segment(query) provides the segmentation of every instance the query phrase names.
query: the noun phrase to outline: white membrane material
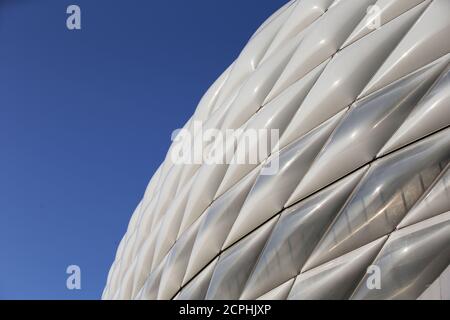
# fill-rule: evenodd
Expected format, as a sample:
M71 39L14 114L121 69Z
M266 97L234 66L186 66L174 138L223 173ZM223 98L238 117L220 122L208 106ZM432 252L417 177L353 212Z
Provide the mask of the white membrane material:
M450 0L298 0L289 2L265 22L251 38L239 56L205 94L185 129L193 134L196 121L201 121L205 127L220 130L245 128L278 130L280 138L276 146L263 158L251 164L174 163L169 154L152 179L128 226L110 270L102 299L449 299L450 227ZM275 162L279 166L271 175L264 174L264 169ZM255 144L251 144L245 155L256 152ZM230 147L231 158L236 157L236 147ZM212 146L201 140L204 148L211 150ZM378 269L380 280L372 281ZM175 141L170 150L178 146Z

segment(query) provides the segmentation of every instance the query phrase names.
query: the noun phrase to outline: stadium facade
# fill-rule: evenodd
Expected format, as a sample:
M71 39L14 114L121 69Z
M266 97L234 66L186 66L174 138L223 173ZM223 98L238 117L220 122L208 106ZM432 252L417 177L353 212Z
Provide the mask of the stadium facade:
M219 130L246 128L279 130L279 141L264 160L246 164L174 163L170 151L181 143L175 141L165 160L155 174L131 219L127 231L120 244L103 293L103 299L450 299L450 0L298 0L289 2L275 13L257 30L234 63L223 73L204 95L195 112L184 128L195 136L194 121ZM271 174L262 174L262 169L277 160L277 170ZM201 140L206 149L211 147L207 141Z

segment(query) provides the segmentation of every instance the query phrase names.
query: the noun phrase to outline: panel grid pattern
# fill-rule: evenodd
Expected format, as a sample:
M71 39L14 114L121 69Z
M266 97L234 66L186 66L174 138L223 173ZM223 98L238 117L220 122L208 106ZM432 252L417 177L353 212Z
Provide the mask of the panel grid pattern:
M239 56L206 92L185 128L194 134L194 121L202 121L206 127L223 130L244 128L278 129L281 135L277 150L259 164L245 165L173 164L169 155L176 142L172 145L167 157L150 181L143 198L134 212L110 270L102 298L108 299L414 299L426 297L427 288L437 281L450 264L450 22L450 0L296 0L288 3L274 14L257 30ZM370 276L366 271L375 265L381 271L381 289L369 289ZM279 160L279 169L273 176L261 175L261 168ZM375 9L377 26L373 27Z

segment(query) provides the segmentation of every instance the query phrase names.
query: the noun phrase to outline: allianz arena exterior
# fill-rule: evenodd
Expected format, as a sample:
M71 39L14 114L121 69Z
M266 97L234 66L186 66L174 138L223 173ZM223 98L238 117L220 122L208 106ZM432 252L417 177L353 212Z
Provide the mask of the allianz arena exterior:
M152 178L142 200L137 207L117 251L103 294L103 299L450 299L450 0L297 0L288 3L269 18L255 33L234 63L223 73L205 94L185 128L192 133L194 121L202 121L206 126L223 130L245 128L278 129L280 134L279 148L259 163L242 165L234 164L174 164L168 156ZM261 169L276 158L280 168L274 175L261 175ZM368 285L378 269L379 283L375 288Z

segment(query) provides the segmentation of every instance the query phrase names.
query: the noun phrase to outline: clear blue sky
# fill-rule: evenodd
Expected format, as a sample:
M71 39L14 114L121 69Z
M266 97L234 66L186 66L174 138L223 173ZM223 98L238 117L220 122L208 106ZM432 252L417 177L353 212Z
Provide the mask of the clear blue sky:
M164 157L170 143L171 132L185 123L205 91L238 54L257 27L287 0L115 0L0 0L0 299L96 299L100 296L118 244L126 229L130 216L141 197L150 178ZM66 7L77 3L82 9L82 31L66 30ZM71 264L80 265L82 272L82 291L66 290L66 267Z

